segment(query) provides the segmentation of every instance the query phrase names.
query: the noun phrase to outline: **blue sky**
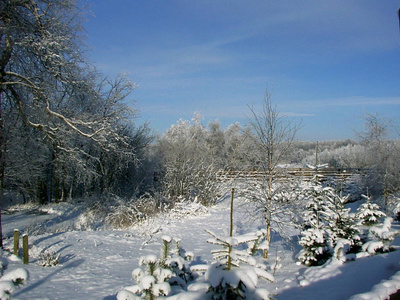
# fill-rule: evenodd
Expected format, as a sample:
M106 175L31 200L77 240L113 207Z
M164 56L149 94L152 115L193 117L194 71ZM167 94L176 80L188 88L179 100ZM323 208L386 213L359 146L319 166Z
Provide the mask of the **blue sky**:
M139 85L132 95L141 116L137 122L142 123L148 120L155 131L162 133L180 119L191 119L195 111L201 113L205 125L211 120L219 119L223 128L236 121L245 125L250 114L248 105L253 105L256 110L260 107L267 85L278 111L296 120L302 120L303 126L296 137L301 140L330 140L355 138L355 131L362 130L362 117L367 113L379 115L400 126L400 38L397 11L400 1L386 0L334 0L316 1L256 0L252 1L238 0L156 0L80 0L86 3L90 2L91 13L86 16L85 26L91 59L99 70L113 78L120 72L128 73L130 79Z

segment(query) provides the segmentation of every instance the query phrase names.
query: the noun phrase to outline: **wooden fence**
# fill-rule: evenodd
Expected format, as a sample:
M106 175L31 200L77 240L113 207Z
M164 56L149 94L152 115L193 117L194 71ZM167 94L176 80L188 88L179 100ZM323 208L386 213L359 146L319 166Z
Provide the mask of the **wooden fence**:
M350 177L357 175L364 175L368 174L368 170L364 169L347 169L325 168L317 171L309 168L276 168L274 175L275 180L282 181L288 181L295 178L300 178L303 180L309 181L313 179L318 174L319 181L333 180L335 181L348 179ZM217 179L220 181L226 181L236 179L240 180L251 179L267 179L268 177L267 173L263 171L255 170L220 170L217 174Z

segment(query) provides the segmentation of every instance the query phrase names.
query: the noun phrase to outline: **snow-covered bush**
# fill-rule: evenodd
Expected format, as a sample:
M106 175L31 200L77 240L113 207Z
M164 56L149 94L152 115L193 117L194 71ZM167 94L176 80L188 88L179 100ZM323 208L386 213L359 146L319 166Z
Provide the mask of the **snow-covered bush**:
M193 253L187 252L180 247L180 240L166 235L162 237L161 255L159 259L154 255L148 255L140 258L139 262L140 268L136 268L132 273L132 277L136 281L136 285L132 286L126 287L117 294L117 299L120 300L124 299L128 300L133 299L154 299L159 296L166 296L171 293L171 286L180 286L180 290L185 289L188 282L193 279L192 273L186 263L193 259ZM175 241L175 249L173 249L172 241Z
M25 284L29 277L29 274L27 270L23 268L19 268L8 272L0 278L0 299L4 300L11 299L11 295L19 285Z
M163 199L157 195L152 195L146 194L138 198L125 199L114 195L103 196L99 201L98 199L87 203L87 207L84 212L80 215L79 219L75 226L79 230L84 230L88 229L92 230L103 226L107 226L116 229L122 229L127 228L142 222L148 218L160 212L164 207Z
M396 235L400 234L398 231L391 228L392 223L393 219L391 218L386 218L382 224L373 226L369 228L369 236L368 234L369 241L365 243L362 247L363 251L367 252L371 254L386 252L391 251L391 245Z
M136 282L136 285L126 287L116 295L118 300L150 299L155 299L160 296L167 296L181 293L182 299L192 299L195 294L196 299L253 299L258 300L269 299L269 290L257 288L258 278L263 278L272 282L275 278L268 272L265 264L259 264L255 258L249 254L246 249L240 250L237 247L258 239L257 234L250 234L232 237L220 237L211 232L207 232L213 236L207 242L221 246L224 248L212 251L215 262L210 265L196 265L189 268L186 263L193 259L194 255L181 248L179 239L174 239L169 236L162 236L161 259L152 254L140 258L140 268L135 269L131 275ZM199 277L196 272L203 272L203 276ZM171 243L175 241L175 248Z
M207 293L213 299L269 299L269 291L262 289L257 289L258 278L261 277L272 282L275 277L266 271L266 266L262 264L257 263L256 259L249 255L248 251L236 249L238 246L258 239L257 235L245 235L230 237L220 237L210 231L206 231L212 236L207 242L223 247L220 249L212 251L215 262L209 267L205 273L204 278L209 285Z
M354 245L353 246L353 241L345 239L338 239L335 246L333 250L333 257L334 259L342 262L346 262L348 260L352 260L356 257L355 256L354 254L350 255L348 254L351 250Z
M208 129L201 124L201 115L195 114L192 122L187 120L179 120L177 124L172 125L163 135L158 141L156 147L162 158L162 178L161 180L164 194L174 201L180 198L190 202L196 199L204 205L208 206L214 204L217 199L217 191L218 184L216 180L216 175L219 168L216 162L215 148L212 142L216 138L210 138L212 134Z
M268 248L269 248L268 242L265 239L267 235L267 230L265 229L259 229L255 234L255 236L258 238L255 240L250 241L247 243L248 247L248 253L252 255L256 255L258 251L263 251Z
M58 265L61 254L56 252L57 251L50 251L48 250L41 253L40 252L39 259L39 265L43 266L44 267L49 267Z
M356 252L361 245L359 230L355 221L355 215L350 213L350 209L345 209L344 205L347 201L348 197L340 197L331 187L324 187L320 184L315 183L306 189L306 196L308 199L304 216L304 228L301 239L299 243L303 248L298 257L300 262L307 265L319 265L324 263L331 257L342 260L349 251Z
M142 222L149 217L159 213L163 206L160 199L147 194L139 198L134 198L127 200L114 196L114 200L105 219L107 225L111 226L113 228L120 229L127 228Z
M29 274L27 270L23 268L18 268L11 271L5 272L8 265L8 260L4 257L0 257L0 271L1 275L0 280L0 299L4 300L11 299L11 295L20 285L25 284L29 277Z
M188 263L194 259L194 253L185 251L180 245L180 239L172 238L175 244L175 248L173 252L165 261L165 265L171 270L173 275L169 281L172 286L180 286L181 288L185 288L189 282L193 280L195 276L190 270Z
M300 252L298 256L298 260L303 264L309 266L322 264L326 262L331 256L331 255L327 241L327 233L324 229L318 228L309 228L301 232L302 236L299 243L303 248Z
M366 198L366 202L362 204L358 207L356 215L356 219L358 220L358 224L364 226L372 226L379 223L379 219L385 217L386 215L384 212L380 211L380 206L374 203L371 203L370 199L371 198L364 195L362 196Z
M305 190L306 204L305 211L303 215L303 230L301 233L302 236L299 243L303 248L300 252L298 256L299 261L304 264L309 266L314 265L319 265L325 263L331 256L332 241L328 229L328 220L335 209L334 206L334 200L335 195L333 189L324 187L320 184L315 183L308 186Z
M328 223L327 225L328 229L327 229L331 245L332 248L336 248L338 244L340 244L338 248L343 252L344 250L349 251L357 251L361 244L360 231L355 221L355 215L352 213L350 213L350 209L346 209L344 205L347 201L348 197L339 197L338 195L334 195L334 210L329 214L327 219ZM337 254L337 248L334 252L336 258ZM344 242L346 245L344 248Z
M117 295L117 300L134 299L145 299L152 300L159 296L165 296L169 294L171 290L168 280L172 277L172 272L168 269L162 268L160 265L160 260L154 255L148 255L140 258L139 262L140 268L133 269L132 276L137 284L133 286L125 287L123 291L120 291Z
M262 277L268 280L272 281L274 280L272 275L263 269L254 267L247 267L235 268L230 270L226 269L226 265L220 262L216 262L209 267L205 274L205 278L209 284L209 288L207 293L211 298L216 300L235 299L270 299L270 292L265 289L257 289L258 277Z

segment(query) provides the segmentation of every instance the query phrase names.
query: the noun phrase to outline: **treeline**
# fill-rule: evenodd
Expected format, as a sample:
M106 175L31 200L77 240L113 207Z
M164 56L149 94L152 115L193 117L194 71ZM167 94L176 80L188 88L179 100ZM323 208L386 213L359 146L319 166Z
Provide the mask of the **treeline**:
M80 12L76 5L76 1L47 0L27 1L15 1L7 0L0 3L0 174L0 190L17 191L26 200L44 203L51 201L60 201L70 197L80 197L88 194L117 191L127 196L146 183L140 181L143 163L146 159L146 149L152 139L146 126L136 126L132 121L136 114L125 101L135 87L126 77L120 76L115 79L109 79L98 73L85 57L82 36Z

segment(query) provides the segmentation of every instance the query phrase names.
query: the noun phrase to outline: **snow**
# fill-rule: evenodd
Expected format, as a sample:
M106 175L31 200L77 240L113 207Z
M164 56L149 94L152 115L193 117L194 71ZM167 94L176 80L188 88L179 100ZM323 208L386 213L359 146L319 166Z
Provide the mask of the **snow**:
M18 268L6 273L0 279L0 281L14 281L14 282L18 279L22 281L22 283L26 283L29 277L29 274L27 270L23 268Z
M140 299L133 294L138 289L132 277L139 266L139 260L153 262L157 260L163 239L179 239L182 248L193 253L193 260L190 264L191 269L198 269L199 273L210 272L209 267L213 260L211 251L216 249L216 245L207 243L211 236L204 230L209 230L219 236L224 236L229 229L229 199L225 199L212 208L202 209L196 206L197 211L183 214L164 214L139 226L125 230L115 231L101 228L91 231L78 231L75 226L81 219L77 208L72 209L66 204L47 209L47 214L31 214L28 210L14 212L3 216L4 231L10 238L15 227L22 232L34 232L38 235L29 235L31 257L29 265L23 265L20 259L6 254L9 263L0 284L9 286L6 276L23 275L21 268L29 271L29 280L20 287L9 287L15 289L12 296L18 299L64 299L68 298L77 300L100 299L106 300L117 299L118 293L118 300ZM293 244L286 244L279 235L273 234L266 270L256 268L257 275L265 275L269 280L259 278L246 269L231 274L225 279L234 285L240 277L252 286L258 285L254 295L256 299L265 299L269 294L278 300L300 299L322 299L326 300L343 299L383 299L400 288L400 250L377 255L357 255L357 260L344 263L340 260L332 259L323 266L311 267L296 264L296 256L301 248L298 244L298 236L293 236ZM234 223L241 242L257 236L253 233L263 228L253 222L247 222L239 199L235 199ZM208 289L207 283L198 282L189 286L187 293L170 297L167 299L199 299L199 292ZM42 267L39 263L39 254L47 250L55 251L60 257L60 264L52 267ZM169 287L165 284L156 282L153 276L141 280L140 284L149 287L154 283L153 287L161 294L167 293ZM214 272L211 284L216 284L221 278L220 273ZM5 241L5 248L12 249L13 242L11 238ZM400 239L396 237L393 244L395 250L399 249ZM398 228L398 224L393 222L392 227ZM234 243L230 238L225 240Z
M382 300L387 299L391 296L389 295L396 293L400 288L400 272L397 272L396 274L392 276L389 280L384 280L378 284L374 286L372 290L369 292L364 293L355 295L350 298L352 300L371 300L380 299Z

